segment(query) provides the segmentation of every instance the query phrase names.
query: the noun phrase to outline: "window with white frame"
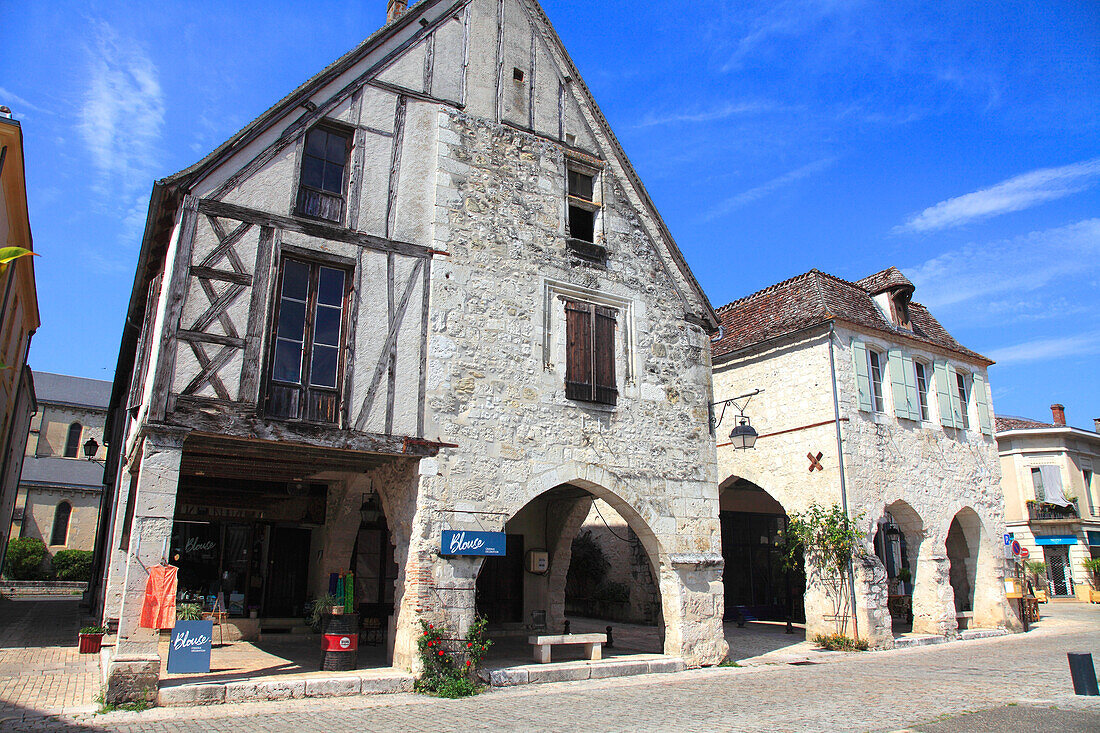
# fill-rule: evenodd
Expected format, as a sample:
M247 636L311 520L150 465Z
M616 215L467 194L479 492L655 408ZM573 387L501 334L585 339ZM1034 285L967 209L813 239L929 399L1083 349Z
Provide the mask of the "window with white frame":
M885 411L882 382L883 370L883 355L879 352L869 348L867 351L868 358L872 405L873 412L881 413Z
M918 399L919 416L921 421L930 421L930 414L928 396L929 387L928 368L926 364L920 361L914 361L914 365L916 388Z
M966 373L955 371L955 383L954 387L957 393L960 407L959 416L961 423L960 427L964 430L970 430L969 410L970 394L970 388Z
M1093 471L1089 468L1083 468L1082 472L1084 492L1089 509L1090 515L1095 516L1097 515L1095 499L1092 491Z
M1038 467L1031 467L1031 474L1035 499L1035 500L1041 502L1045 500L1045 493L1041 469Z

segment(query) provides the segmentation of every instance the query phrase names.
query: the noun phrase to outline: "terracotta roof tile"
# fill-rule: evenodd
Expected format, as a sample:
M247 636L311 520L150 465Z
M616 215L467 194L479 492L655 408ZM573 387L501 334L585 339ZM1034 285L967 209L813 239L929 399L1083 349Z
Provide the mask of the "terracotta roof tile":
M995 426L996 432L1001 432L1011 430L1049 428L1057 427L1052 424L1024 418L1012 416L1001 416L999 415L995 417Z
M955 353L971 361L991 363L989 359L959 344L920 303L910 303L910 315L913 331L894 326L874 301L871 288L881 292L889 287L913 286L896 268L892 267L855 283L844 280L815 269L752 294L717 309L721 329L720 338L712 342L712 355L717 358L738 350L833 319L878 331L891 336L900 336L929 344Z

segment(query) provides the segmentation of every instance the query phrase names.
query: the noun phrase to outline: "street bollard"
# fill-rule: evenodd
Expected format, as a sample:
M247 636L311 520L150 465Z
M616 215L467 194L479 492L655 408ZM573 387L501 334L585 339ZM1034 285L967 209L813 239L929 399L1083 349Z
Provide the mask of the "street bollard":
M1075 694L1086 696L1096 696L1100 695L1098 688L1097 679L1091 653L1067 653Z

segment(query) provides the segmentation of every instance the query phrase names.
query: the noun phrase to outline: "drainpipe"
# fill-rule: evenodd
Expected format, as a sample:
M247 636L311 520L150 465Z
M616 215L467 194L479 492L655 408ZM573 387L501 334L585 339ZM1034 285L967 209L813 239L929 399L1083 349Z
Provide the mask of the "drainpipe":
M840 478L840 488L842 509L846 517L849 517L846 489L846 481L838 395L834 349L835 320L829 320L829 348L831 380L834 408L835 428ZM849 581L850 603L852 611L853 633L855 639L859 639L854 576L854 564L849 557Z

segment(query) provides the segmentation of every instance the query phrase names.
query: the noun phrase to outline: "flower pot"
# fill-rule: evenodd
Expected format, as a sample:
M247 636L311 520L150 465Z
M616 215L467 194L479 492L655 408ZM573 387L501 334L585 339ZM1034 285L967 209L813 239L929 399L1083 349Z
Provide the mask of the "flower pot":
M84 654L92 654L99 653L101 648L103 633L89 634L79 633L79 653Z
M331 615L342 615L345 613L345 609L343 605L339 606L333 606L331 609Z

